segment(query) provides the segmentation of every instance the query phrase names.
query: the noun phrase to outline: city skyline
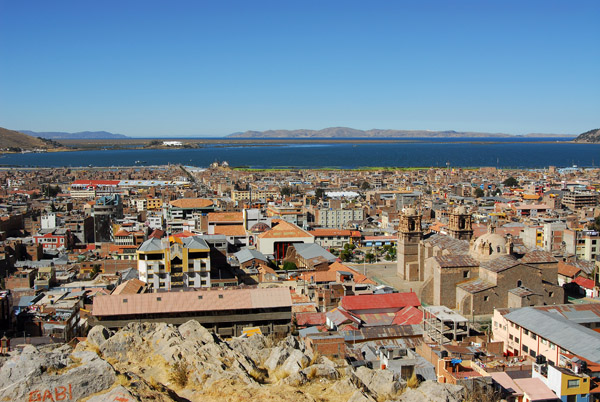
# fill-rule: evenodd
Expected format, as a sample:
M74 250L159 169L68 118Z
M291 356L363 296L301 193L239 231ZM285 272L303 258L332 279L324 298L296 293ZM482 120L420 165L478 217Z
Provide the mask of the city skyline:
M120 3L40 2L15 3L0 1L0 88L0 126L18 130L79 132L104 130L136 137L191 137L224 136L239 131L279 129L318 129L340 125L359 129L440 130L499 132L514 134L539 133L576 134L598 127L597 114L600 104L593 91L600 83L595 67L600 59L594 28L600 5L595 2L504 2L500 4L473 2L382 3L332 2L326 4L262 2L257 3L135 2Z

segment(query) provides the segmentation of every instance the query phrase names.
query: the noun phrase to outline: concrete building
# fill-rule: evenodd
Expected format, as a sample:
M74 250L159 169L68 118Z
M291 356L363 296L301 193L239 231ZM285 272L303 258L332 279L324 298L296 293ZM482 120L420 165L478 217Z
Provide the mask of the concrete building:
M172 237L161 239L152 238L144 242L137 250L138 268L140 279L153 289L164 289L169 290L175 288L189 287L200 288L211 288L211 268L210 247L205 240L198 236L184 238Z
M315 210L315 224L321 227L328 228L342 228L346 227L347 223L351 221L362 221L364 218L364 212L362 208L344 209L333 209L321 208Z
M551 365L557 365L561 353L577 355L596 363L600 363L600 333L580 324L580 322L595 326L600 320L600 316L592 310L582 310L569 309L561 314L562 306L553 307L546 306L542 307L526 307L512 310L502 309L495 310L492 327L494 341L504 341L504 350L507 354L520 356L527 355L532 357L543 356Z

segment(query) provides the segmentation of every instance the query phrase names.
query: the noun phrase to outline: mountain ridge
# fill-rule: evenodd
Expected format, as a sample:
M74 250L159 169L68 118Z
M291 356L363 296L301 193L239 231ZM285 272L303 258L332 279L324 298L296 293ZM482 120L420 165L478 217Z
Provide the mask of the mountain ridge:
M34 137L21 132L0 127L0 149L8 150L12 152L16 151L19 152L22 150L45 149L52 149L61 147L61 145L50 139Z
M238 132L227 135L226 138L395 138L404 137L455 138L468 137L475 138L479 137L486 138L534 137L560 137L574 136L571 134L551 134L533 133L522 135L514 135L502 133L471 132L463 131L446 130L442 131L420 130L404 130L382 129L361 130L347 127L329 127L319 130L300 129L292 130L272 130L258 131L250 130L243 132Z
M36 137L41 137L51 139L127 139L131 137L121 134L117 134L105 131L85 131L72 133L66 132L38 132L27 130L20 130L20 132Z
M598 129L593 129L583 133L578 136L574 139L575 142L588 143L600 143L600 128L596 128Z

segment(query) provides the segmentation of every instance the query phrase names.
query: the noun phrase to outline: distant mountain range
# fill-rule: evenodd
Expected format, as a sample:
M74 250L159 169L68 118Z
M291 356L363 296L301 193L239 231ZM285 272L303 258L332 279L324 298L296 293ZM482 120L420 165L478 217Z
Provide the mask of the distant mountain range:
M310 130L306 129L290 130L247 131L234 133L227 136L229 138L388 138L411 137L423 137L456 138L469 137L473 138L528 137L560 137L575 136L570 134L550 134L534 133L517 136L508 134L500 133L468 132L460 132L451 130L447 131L411 130L391 130L383 129L361 130L344 127L333 127L320 130Z
M594 129L583 133L576 137L574 141L576 142L593 143L600 143L600 129Z
M24 133L35 137L39 137L56 140L57 139L126 139L131 137L126 136L122 134L116 134L104 131L86 131L73 133L63 132L37 132L26 130L20 130L21 133Z

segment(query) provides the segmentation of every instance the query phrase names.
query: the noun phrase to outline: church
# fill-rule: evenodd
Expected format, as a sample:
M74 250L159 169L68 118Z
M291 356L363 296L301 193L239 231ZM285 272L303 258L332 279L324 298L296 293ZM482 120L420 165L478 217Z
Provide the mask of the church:
M560 304L564 303L564 291L558 284L558 262L551 253L537 249L531 250L525 248L519 240L497 234L493 225L488 226L488 232L473 240L472 217L464 206L459 206L449 214L448 235L438 234L424 235L421 224L421 217L415 208L409 208L401 215L399 229L397 275L404 280L423 282L420 293L420 298L423 303L433 305L443 305L456 310L463 315L480 315L493 314L494 308L500 308Z

